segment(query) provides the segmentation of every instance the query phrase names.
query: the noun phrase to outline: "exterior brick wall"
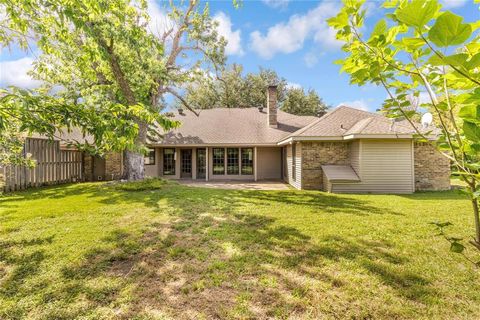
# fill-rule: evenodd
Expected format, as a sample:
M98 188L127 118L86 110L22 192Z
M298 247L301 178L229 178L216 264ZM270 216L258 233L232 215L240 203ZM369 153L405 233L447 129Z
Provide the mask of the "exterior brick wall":
M415 186L415 190L446 190L450 189L450 177L451 173L450 166L450 161L432 146L427 143L416 142L414 145L414 164Z
M105 179L108 180L114 180L121 179L123 171L122 153L118 153L110 152L112 153L108 153L105 157Z
M268 125L271 127L275 127L275 129L278 125L277 118L277 86L269 86L267 90L267 105L268 121Z
M349 144L345 142L302 142L302 189L313 189L322 190L324 189L322 165L334 165L332 164L344 165L349 163Z

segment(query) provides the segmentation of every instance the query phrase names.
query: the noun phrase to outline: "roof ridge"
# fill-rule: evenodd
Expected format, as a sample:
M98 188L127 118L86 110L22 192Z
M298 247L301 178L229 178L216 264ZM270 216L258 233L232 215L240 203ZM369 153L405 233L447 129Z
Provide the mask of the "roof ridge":
M302 133L313 126L324 120L339 110L341 108L336 108L321 117L319 119L314 121L306 126L292 133L283 139L291 138L289 137L291 137Z
M373 112L360 109L345 105L339 105L335 110L342 108L345 108L353 110L360 112L365 113L376 116L381 116L386 117L381 114L380 114Z
M364 122L362 123L361 123L359 128L357 130L358 133L361 133L374 119L374 117L368 117L370 118L365 118L357 121L351 128L344 133L347 134L353 134L349 131L352 129L358 124L361 122Z

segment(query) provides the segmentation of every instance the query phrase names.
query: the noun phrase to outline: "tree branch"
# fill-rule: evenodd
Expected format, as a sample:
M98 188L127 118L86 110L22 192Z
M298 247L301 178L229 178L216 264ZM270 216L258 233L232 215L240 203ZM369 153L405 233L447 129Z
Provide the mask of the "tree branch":
M472 78L471 76L465 73L453 65L449 63L445 60L445 56L436 50L428 41L423 35L424 34L420 34L421 37L431 50L440 58L445 62L452 68L463 76L468 79L474 83L478 85L480 85L480 81L477 80Z
M197 116L199 116L199 113L193 109L185 99L178 93L172 88L166 86L165 91L171 94L177 98L185 107Z

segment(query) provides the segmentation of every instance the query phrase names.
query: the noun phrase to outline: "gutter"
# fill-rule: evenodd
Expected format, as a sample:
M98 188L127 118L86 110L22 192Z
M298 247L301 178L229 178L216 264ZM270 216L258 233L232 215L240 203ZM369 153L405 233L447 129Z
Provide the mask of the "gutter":
M353 134L342 136L307 136L303 137L299 136L290 137L281 141L276 144L280 146L290 144L296 141L347 141L357 139L413 139L415 135L411 134L405 133L403 134ZM431 135L427 137L431 140L436 140L438 137Z
M278 143L274 142L272 143L210 143L188 144L172 144L152 143L148 143L145 145L152 147L223 147L228 146L237 147L235 146L242 147L250 147L254 146L261 147L277 147Z

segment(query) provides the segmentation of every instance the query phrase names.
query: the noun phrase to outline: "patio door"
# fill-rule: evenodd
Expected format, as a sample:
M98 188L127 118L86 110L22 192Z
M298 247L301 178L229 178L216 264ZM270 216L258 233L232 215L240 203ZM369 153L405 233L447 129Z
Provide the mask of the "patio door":
M204 148L198 148L197 151L197 158L196 156L197 162L197 179L205 179L206 177L206 149Z
M181 160L181 166L180 177L183 178L191 178L192 176L192 149L182 149L180 150Z

